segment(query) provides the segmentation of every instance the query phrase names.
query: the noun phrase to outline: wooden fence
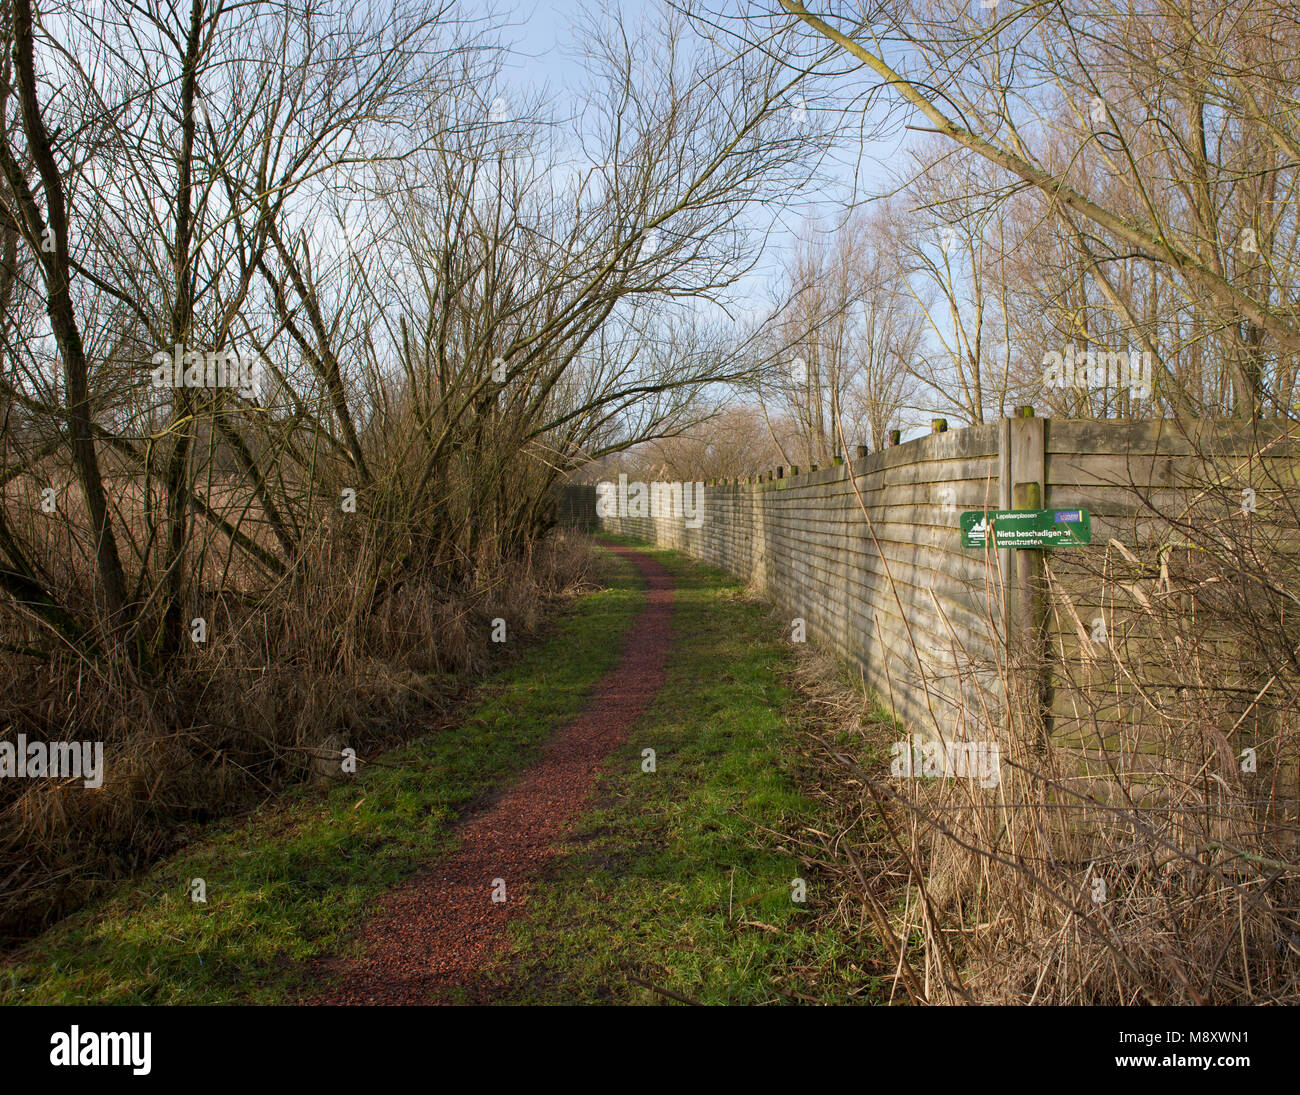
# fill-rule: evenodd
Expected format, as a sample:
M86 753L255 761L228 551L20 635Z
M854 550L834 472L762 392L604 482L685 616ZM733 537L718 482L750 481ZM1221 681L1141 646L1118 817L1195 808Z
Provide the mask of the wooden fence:
M1181 686L1166 649L1150 649L1168 630L1170 552L1186 549L1181 522L1266 520L1270 498L1295 486L1295 446L1282 427L1260 422L1046 420L1022 407L1015 418L952 432L939 422L930 435L821 470L782 468L753 480L705 482L693 520L661 504L654 513L633 483L567 488L571 521L608 502L597 518L602 528L680 551L742 577L783 611L786 637L801 633L858 666L887 707L916 730L973 740L1002 722L1007 695L1022 683L1043 711L1051 735L1095 748L1098 734L1148 721L1154 696ZM1011 508L1088 509L1093 539L1090 547L998 552L962 548L959 521L962 511Z

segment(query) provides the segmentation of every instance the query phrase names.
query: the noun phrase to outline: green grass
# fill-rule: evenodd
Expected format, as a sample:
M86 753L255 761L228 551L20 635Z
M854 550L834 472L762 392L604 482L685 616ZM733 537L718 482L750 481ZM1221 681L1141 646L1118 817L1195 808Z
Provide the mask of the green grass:
M830 825L800 789L817 781L799 747L804 710L784 682L794 661L782 625L726 576L666 551L654 553L676 578L674 634L666 687L601 774L596 792L551 873L532 885L521 919L511 922L509 948L486 973L502 1002L650 1003L680 996L709 1003L835 1002L882 998L881 955L849 942L828 913L838 896L836 880L800 863L779 835ZM303 982L312 959L355 952L357 933L374 899L455 847L454 823L468 805L527 766L617 660L621 636L644 601L644 583L629 564L604 555L606 588L579 600L537 641L479 689L458 726L425 735L369 764L357 778L328 788L301 787L248 816L211 829L208 837L52 929L0 969L0 1003L280 1003L325 986ZM206 880L207 902L191 902L187 889L193 877ZM644 749L656 750L656 772L642 771ZM806 884L806 901L792 900L796 877Z
M459 726L426 735L368 765L353 780L327 788L301 787L251 815L212 830L212 835L54 927L0 968L0 1003L207 1004L292 1001L302 986L305 962L346 950L374 898L454 847L453 824L467 805L529 764L557 727L577 713L590 689L616 662L622 635L644 600L644 583L632 568L614 556L604 556L605 579L615 585L578 600L546 634L482 687ZM207 903L192 902L188 886L195 877L206 881Z
M494 972L510 986L506 997L518 1003L654 1003L672 998L637 981L701 1003L763 1004L804 1000L823 1002L877 999L884 995L883 983L866 969L879 968L880 953L858 954L825 914L836 897L834 881L800 864L776 836L819 824L818 809L798 788L811 777L797 748L801 708L782 682L793 658L781 626L764 606L746 600L733 579L670 552L651 551L676 577L674 640L666 686L627 744L607 765L590 810L571 836L569 854L551 876L533 888L526 916L512 924L513 951ZM656 772L642 772L644 749L655 749ZM806 882L806 902L793 901L793 878Z

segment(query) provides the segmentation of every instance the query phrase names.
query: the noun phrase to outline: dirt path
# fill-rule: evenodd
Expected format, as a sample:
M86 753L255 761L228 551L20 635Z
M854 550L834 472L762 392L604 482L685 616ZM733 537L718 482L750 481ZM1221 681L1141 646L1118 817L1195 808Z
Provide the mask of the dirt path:
M426 873L388 893L362 931L365 958L342 962L343 982L315 1002L325 1004L422 1004L439 1002L456 990L464 990L471 1000L491 998L478 971L484 960L503 946L506 921L520 914L533 882L580 810L593 785L598 765L620 744L662 686L671 639L672 579L654 559L628 548L607 545L641 570L649 585L647 602L625 636L619 665L601 680L582 712L550 739L540 760L507 789L465 817L456 829L462 843L458 852ZM506 901L493 902L494 879L504 881Z

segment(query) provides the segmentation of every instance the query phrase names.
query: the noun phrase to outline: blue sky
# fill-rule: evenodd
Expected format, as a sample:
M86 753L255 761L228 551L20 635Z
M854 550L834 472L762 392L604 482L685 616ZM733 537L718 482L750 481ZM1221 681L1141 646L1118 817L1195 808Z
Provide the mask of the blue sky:
M547 87L558 96L580 83L584 75L581 59L572 56L576 21L586 5L576 0L535 0L498 9L509 24L502 37L514 47L505 78L522 90ZM837 150L833 174L839 185L809 191L804 205L779 212L783 230L777 232L763 264L772 270L804 230L809 215L828 221L844 211L848 204L886 190L892 172L899 164L900 141L896 132L888 139L865 144L856 140L845 140ZM639 16L668 8L661 0L610 0L610 7L632 20ZM866 78L850 75L842 80L844 94L849 98L866 88ZM869 125L862 128L871 131L875 126Z
M829 181L809 187L799 203L772 210L776 222L755 272L745 280L743 291L751 314L766 313L775 293L781 267L800 240L808 235L809 219L828 229L854 205L895 191L911 163L906 151L912 135L903 127L910 113L890 94L879 95L870 112L864 113L863 96L877 81L864 70L852 71L852 60L841 54L837 60L841 72L830 85L848 124L828 166ZM535 91L545 87L562 103L566 92L581 84L585 75L581 57L575 57L576 24L588 6L578 0L531 0L497 9L509 24L501 37L514 48L504 79L513 87ZM607 0L608 10L620 12L629 22L666 10L664 0ZM904 415L909 421L923 423L904 428L905 437L928 431L929 412L920 410ZM937 318L946 338L952 334L949 319L941 310ZM886 56L897 64L906 56L886 44ZM712 0L714 9L729 6L734 0Z

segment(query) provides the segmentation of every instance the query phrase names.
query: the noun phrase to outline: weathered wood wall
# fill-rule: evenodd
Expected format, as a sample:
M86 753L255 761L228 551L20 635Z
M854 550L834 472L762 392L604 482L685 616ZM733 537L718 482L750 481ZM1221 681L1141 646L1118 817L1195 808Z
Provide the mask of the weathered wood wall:
M982 553L961 550L958 529L960 511L997 505L998 424L938 434L880 451L848 464L765 482L707 484L704 489L700 528L688 528L680 516L601 518L605 529L685 552L747 580L786 613L785 632L790 637L796 619L804 620L807 638L828 647L862 669L868 682L902 719L924 726L937 722L947 728L984 714L968 692L973 673L994 680L996 622L990 622L990 602L999 613L999 599L989 593L996 584Z
M1166 739L1219 705L1214 719L1232 727L1249 710L1257 720L1267 714L1267 703L1251 700L1259 685L1250 655L1205 608L1204 592L1194 578L1198 554L1230 559L1247 537L1260 535L1260 560L1278 558L1277 502L1296 486L1296 450L1279 425L1261 422L1183 422L1165 419L1116 423L1047 420L1044 447L1050 505L1090 510L1094 538L1090 548L1047 553L1052 733L1057 744L1080 748L1104 768L1102 753L1123 754L1132 765L1154 752L1167 758ZM1253 513L1242 504L1245 489L1255 491Z
M680 515L600 517L602 528L699 557L746 580L783 610L787 637L796 618L805 620L806 634L860 668L887 706L916 729L972 738L1001 719L1008 637L1023 638L1028 594L1015 569L1032 563L1032 579L1046 583L1037 610L1044 616L1046 700L1053 736L1066 745L1086 738L1091 747L1112 731L1148 722L1153 700L1185 684L1171 644L1169 588L1162 586L1161 563L1180 542L1177 517L1195 513L1200 521L1217 504L1224 520L1247 519L1232 510L1243 486L1255 484L1263 512L1270 494L1296 486L1295 447L1277 444L1278 429L1258 423L1159 420L1126 422L1043 420L1021 417L970 429L934 433L842 465L776 480L705 484L699 528L688 528ZM1093 528L1091 548L1035 552L974 552L960 547L959 516L963 510L1011 508L1014 486L1038 482L1045 509L1089 509Z

